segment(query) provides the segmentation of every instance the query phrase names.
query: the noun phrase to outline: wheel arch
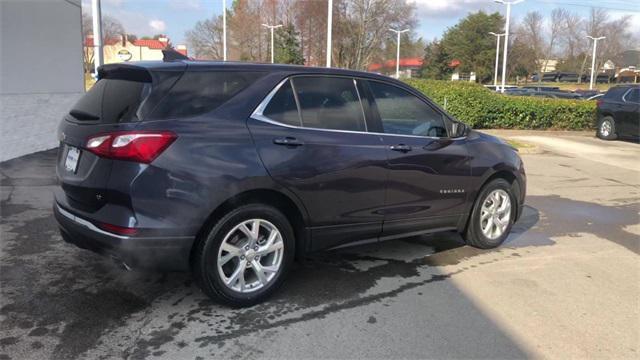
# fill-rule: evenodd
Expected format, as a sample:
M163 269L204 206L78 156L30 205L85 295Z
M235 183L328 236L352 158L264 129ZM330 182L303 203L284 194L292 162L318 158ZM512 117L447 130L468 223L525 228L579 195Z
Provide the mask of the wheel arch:
M227 213L238 206L253 203L259 203L275 207L285 215L294 229L296 251L296 258L299 258L306 250L310 242L310 238L306 226L308 218L305 209L289 196L280 191L272 189L250 189L237 194L229 198L216 207L208 216L198 232L191 250L190 259L191 264L194 255L194 251L204 235L208 231Z

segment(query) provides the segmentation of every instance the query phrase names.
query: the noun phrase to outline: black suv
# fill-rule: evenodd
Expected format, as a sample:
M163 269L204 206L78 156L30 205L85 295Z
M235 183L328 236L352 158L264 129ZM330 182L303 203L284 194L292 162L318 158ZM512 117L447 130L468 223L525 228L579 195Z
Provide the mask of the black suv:
M129 267L153 267L174 270L191 270L206 294L237 307L260 302L280 285L293 260L307 253L359 241L378 241L439 231L459 231L470 245L488 249L502 244L523 208L526 180L522 161L514 149L498 139L472 130L454 119L418 91L395 79L368 73L335 69L253 64L178 61L104 65L99 71L99 81L65 116L59 128L60 143L57 172L61 184L55 194L54 210L64 240L111 257Z
M611 140L618 138L640 138L640 85L634 84L632 85L621 85L610 88L605 95L597 100L597 114L598 118L597 131L597 136L602 139Z

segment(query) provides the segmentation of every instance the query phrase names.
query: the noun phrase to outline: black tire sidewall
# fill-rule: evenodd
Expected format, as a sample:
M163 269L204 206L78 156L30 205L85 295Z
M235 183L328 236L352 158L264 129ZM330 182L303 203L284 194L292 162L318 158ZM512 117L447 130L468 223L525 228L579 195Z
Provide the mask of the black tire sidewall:
M495 179L483 187L475 203L468 227L467 236L467 242L473 246L485 249L494 248L502 244L509 235L515 220L517 209L517 200L513 191L513 186L507 181L503 179ZM508 225L503 234L499 237L495 239L490 239L484 235L481 229L480 222L481 208L488 195L496 189L502 189L509 195L511 203L511 212Z
M272 294L282 283L294 258L295 250L295 241L293 229L285 216L279 211L273 207L261 204L252 204L240 207L230 212L217 222L203 240L199 254L196 259L195 270L201 287L207 294L229 305L237 307L249 306L262 301ZM221 279L217 269L217 260L219 248L227 233L235 226L243 221L255 218L265 219L278 228L282 236L284 244L284 255L280 270L272 280L264 288L248 293L239 293L228 288Z
M615 121L612 117L608 116L604 116L598 123L597 128L597 135L600 139L609 140L613 140L617 138L616 131L616 126ZM608 136L604 136L601 132L601 128L602 124L606 121L609 121L611 125L611 132Z

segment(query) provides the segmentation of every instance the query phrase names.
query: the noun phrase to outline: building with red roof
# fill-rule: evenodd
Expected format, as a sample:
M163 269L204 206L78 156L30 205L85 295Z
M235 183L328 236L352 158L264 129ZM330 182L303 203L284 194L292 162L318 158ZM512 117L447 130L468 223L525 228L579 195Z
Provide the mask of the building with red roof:
M402 76L410 77L415 76L418 70L422 67L423 59L419 57L411 57L409 58L401 58L399 62L399 68ZM373 63L366 69L370 72L385 74L395 74L396 68L396 60L394 59L392 60L388 60L382 63Z
M155 39L137 39L131 40L125 35L118 37L105 39L103 44L104 64L134 61L163 60L162 50L169 48L169 38L165 36L160 36ZM85 39L84 45L85 47L85 56L89 59L93 59L94 43L93 35L88 35ZM188 55L187 46L182 44L175 47L176 51L186 56Z

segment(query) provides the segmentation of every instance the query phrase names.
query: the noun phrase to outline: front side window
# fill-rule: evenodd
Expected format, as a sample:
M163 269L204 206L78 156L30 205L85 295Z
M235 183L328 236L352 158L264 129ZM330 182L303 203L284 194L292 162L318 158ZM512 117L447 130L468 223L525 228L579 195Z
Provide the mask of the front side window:
M447 132L443 115L438 112L423 101L412 94L398 87L371 80L369 83L381 120L384 132L392 134L434 137L447 137Z
M305 76L292 79L294 89L298 98L301 112L302 126L310 128L356 131L366 131L365 119L357 90L353 79L349 78L318 76Z

